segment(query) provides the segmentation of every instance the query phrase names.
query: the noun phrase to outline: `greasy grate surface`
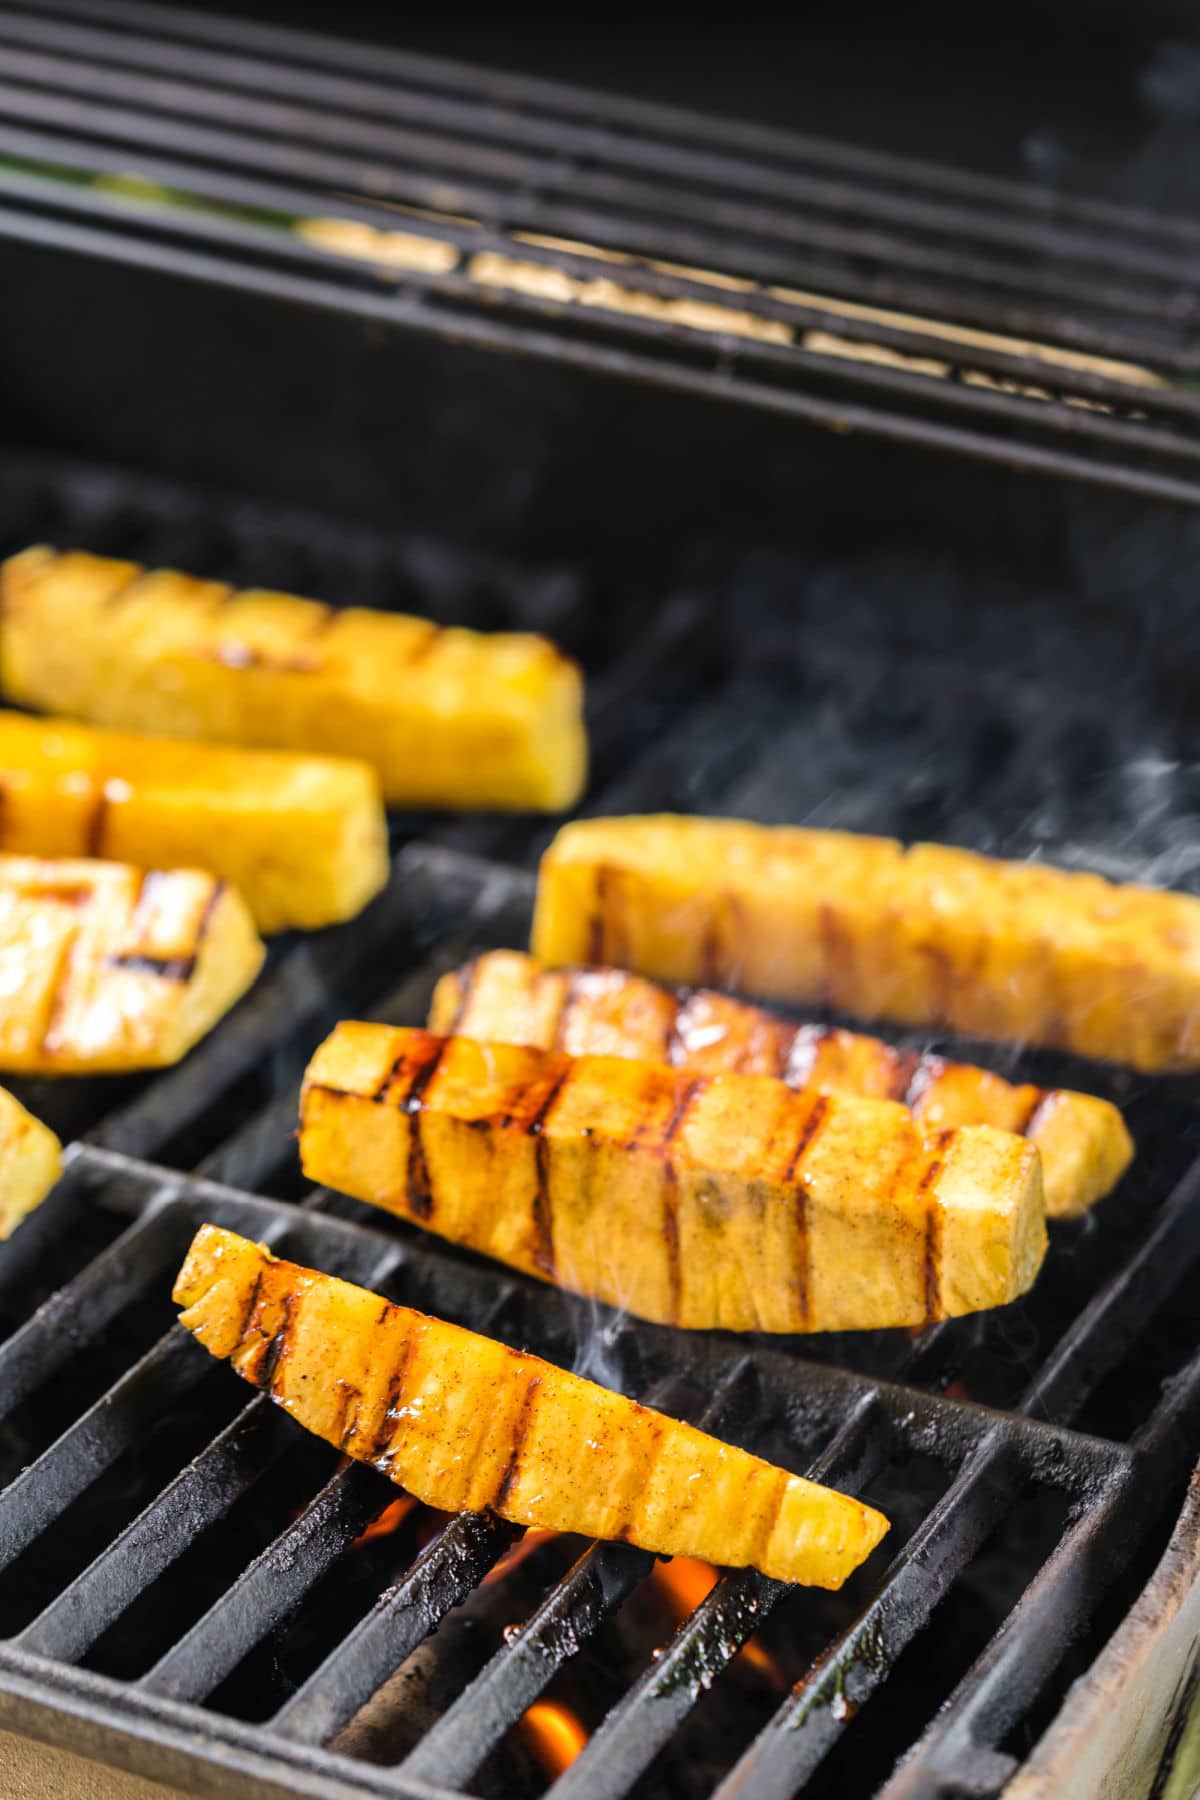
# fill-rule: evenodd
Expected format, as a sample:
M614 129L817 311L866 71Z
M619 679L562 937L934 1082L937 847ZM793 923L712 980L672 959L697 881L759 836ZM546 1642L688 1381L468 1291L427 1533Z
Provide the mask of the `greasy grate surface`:
M1038 190L780 132L200 12L112 0L0 6L0 236L331 312L756 407L839 430L852 429L1195 504L1200 499L1196 329L1200 242L1193 220ZM947 320L976 335L944 334Z
M1125 1107L1140 1153L1126 1181L1089 1221L1060 1228L1036 1291L1017 1307L927 1331L770 1341L643 1327L519 1278L301 1182L292 1139L297 1081L313 1046L339 1015L421 1021L438 973L481 948L526 940L541 819L396 819L391 886L354 926L278 944L257 989L182 1065L149 1082L24 1084L21 1092L58 1125L86 1137L59 1192L0 1254L0 1719L183 1782L217 1765L231 1793L536 1795L548 1780L517 1721L541 1695L573 1711L590 1737L553 1791L568 1795L921 1793L996 1792L1143 1577L1174 1514L1200 1437L1200 1371L1190 1294L1200 1242L1200 1117L1194 1088L985 1046L955 1046L1004 1071L1106 1091ZM1037 686L1045 644L1017 644L1032 666L975 681L914 618L864 652L853 606L819 607L831 581L870 612L875 595L853 563L802 571L796 600L785 569L708 571L651 609L637 590L607 595L570 569L532 574L441 546L391 542L243 503L225 506L171 485L0 458L0 543L6 551L36 536L490 624L541 623L585 659L598 756L586 810L674 806L937 835L1024 854L1042 844L1120 875L1153 863L1164 879L1189 880L1194 803L1188 771L1170 755L1170 714L1142 717L1131 692L1109 765L1087 692ZM442 1520L420 1509L364 1540L395 1494L372 1472L342 1466L171 1327L170 1279L192 1231L205 1218L226 1222L296 1257L564 1362L881 1504L896 1521L891 1539L840 1596L791 1591L739 1572L673 1604L652 1559L626 1546L551 1542L505 1564L515 1534L489 1518Z

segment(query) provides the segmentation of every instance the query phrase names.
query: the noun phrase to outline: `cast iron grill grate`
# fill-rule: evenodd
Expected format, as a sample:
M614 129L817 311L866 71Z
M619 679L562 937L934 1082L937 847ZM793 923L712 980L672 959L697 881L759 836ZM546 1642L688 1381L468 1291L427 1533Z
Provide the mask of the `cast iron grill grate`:
M838 430L857 430L1194 504L1200 499L1196 331L1200 238L1192 221L972 176L805 138L410 55L129 0L57 0L0 9L0 235L373 321L767 409Z
M1012 1053L1012 1069L1108 1092L1124 1105L1140 1149L1132 1173L1092 1220L1061 1229L1038 1288L1018 1307L922 1333L743 1342L619 1321L301 1182L291 1135L300 1070L321 1033L347 1011L418 1023L439 972L488 945L525 941L541 822L424 820L434 845L400 821L391 887L355 925L279 946L257 991L180 1067L146 1083L38 1084L27 1098L86 1137L58 1193L0 1255L0 1719L185 1783L219 1771L234 1792L334 1795L540 1792L517 1722L540 1696L556 1696L585 1719L590 1737L554 1790L567 1795L844 1793L846 1768L894 1792L999 1791L1029 1730L1061 1697L1077 1657L1088 1659L1174 1516L1200 1433L1200 1361L1186 1291L1200 1247L1200 1120L1193 1088ZM728 1574L681 1616L662 1612L653 1560L623 1545L552 1544L506 1566L514 1534L493 1519L414 1520L370 1539L395 1491L312 1443L171 1325L169 1280L195 1226L208 1218L267 1239L276 1249L585 1370L884 1505L897 1521L894 1539L840 1597L782 1590L754 1575ZM910 705L849 633L822 645L818 686L841 670L827 736L792 668L772 680L762 638L719 590L686 592L652 615L628 597L618 628L587 639L588 587L570 572L534 577L432 547L397 546L250 507L240 517L166 485L13 461L0 467L0 535L6 549L40 534L240 576L253 560L300 571L315 593L346 594L352 569L376 601L419 608L462 607L480 593L498 622L550 607L560 634L589 656L602 761L589 808L684 806L803 818L818 793L841 795L845 821L887 828L911 822L909 778L970 721L921 644L909 645ZM1004 789L1036 769L1073 799L1070 758L1054 752L1066 713L997 675L993 731L1021 750L979 752L930 799L941 833L970 841ZM1138 856L1151 832L1187 822L1189 791L1168 784L1164 805L1134 821L1107 803L1087 858ZM648 698L671 673L681 686L665 703ZM738 1652L761 1645L766 1677ZM1017 829L993 848L1027 848Z

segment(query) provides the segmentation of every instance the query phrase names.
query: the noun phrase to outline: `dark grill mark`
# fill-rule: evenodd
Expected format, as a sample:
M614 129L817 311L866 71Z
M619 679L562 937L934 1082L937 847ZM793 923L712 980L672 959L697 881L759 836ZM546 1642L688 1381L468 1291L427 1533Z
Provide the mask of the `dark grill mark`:
M588 921L585 956L589 964L601 964L605 961L606 933L607 871L602 867L597 867L594 872L593 885L593 905Z
M137 953L115 953L105 957L105 966L125 972L151 974L175 983L187 983L195 973L196 957L165 958Z
M340 1402L337 1423L339 1428L338 1445L343 1452L347 1451L354 1438L357 1418L361 1403L361 1390L339 1378L337 1385L340 1396Z
M404 1340L396 1366L388 1386L384 1407L376 1433L370 1445L362 1448L376 1464L383 1460L394 1436L395 1423L400 1409L404 1390L417 1345L418 1333L416 1329L410 1329ZM384 1311L389 1312L393 1309L388 1305Z
M792 1192L796 1236L794 1269L795 1283L795 1302L801 1329L807 1328L810 1315L810 1246L807 1192L802 1182L796 1179L797 1170L828 1114L829 1100L825 1095L817 1095L814 1099L789 1160L783 1178L784 1185L795 1183Z
M667 1322L678 1324L681 1316L682 1282L679 1230L679 1199L677 1174L669 1160L663 1169L662 1194L662 1233L666 1254L667 1294Z
M42 1051L47 1054L53 1054L57 1048L63 1020L70 1004L71 992L71 974L75 948L78 941L77 931L73 930L65 940L60 953L59 963L52 988L53 998L42 1040ZM91 895L85 892L70 902L77 905L84 904Z
M728 979L726 972L727 959L722 941L721 918L719 901L715 901L704 931L699 950L699 979L703 984L714 987L719 986Z
M290 1354L293 1324L293 1310L296 1299L295 1294L288 1294L281 1300L282 1319L273 1337L267 1342L259 1364L256 1379L259 1386L270 1392L274 1392L276 1377L280 1366Z
M556 1269L550 1160L551 1146L545 1134L545 1127L552 1108L570 1072L570 1064L556 1077L545 1095L537 1112L526 1127L527 1134L534 1137L535 1184L531 1208L532 1241L531 1256L535 1268L548 1279L552 1279Z
M239 1329L239 1341L244 1342L252 1330L264 1280L263 1272L261 1270L254 1279Z
M521 1458L531 1425L533 1405L541 1383L541 1376L534 1375L530 1380L525 1390L518 1415L514 1423L510 1455L498 1481L491 1505L494 1511L501 1511L519 1475Z
M426 1223L431 1217L434 1209L434 1195L422 1135L423 1096L434 1076L448 1043L449 1039L433 1039L431 1052L422 1066L415 1072L402 1105L410 1120L410 1133L407 1168L407 1191L409 1210L414 1218Z
M106 788L102 787L93 792L90 812L85 824L83 853L89 858L98 858L102 856L109 804Z
M533 1229L532 1261L536 1269L548 1279L553 1279L556 1269L549 1160L550 1145L544 1137L538 1137L535 1146L535 1188L531 1212L531 1221Z
M783 1185L790 1184L795 1178L800 1163L823 1124L829 1109L829 1098L824 1095L816 1095L802 1125L798 1140L789 1158L782 1177Z
M678 1092L673 1110L664 1126L659 1149L665 1157L669 1155L672 1144L682 1128L686 1116L698 1093L708 1085L703 1078L698 1077L682 1084Z

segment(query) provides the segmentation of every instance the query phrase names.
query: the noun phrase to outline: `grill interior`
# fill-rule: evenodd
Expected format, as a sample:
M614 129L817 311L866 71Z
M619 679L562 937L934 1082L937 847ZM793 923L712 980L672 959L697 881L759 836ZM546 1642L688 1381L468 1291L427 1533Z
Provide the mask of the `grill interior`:
M774 415L1194 504L1199 498L1195 326L1200 234L1194 222L1091 196L1072 196L791 134L416 56L125 0L54 0L52 5L0 7L1 241L59 249L372 323L764 410Z
M1140 1152L1122 1187L1088 1221L1059 1227L1036 1290L1017 1306L925 1331L774 1340L677 1333L621 1319L491 1266L300 1180L291 1133L299 1075L315 1042L339 1015L420 1023L436 976L480 947L524 942L545 820L396 818L390 888L353 924L277 945L256 991L178 1068L153 1079L22 1084L17 1091L56 1127L84 1139L57 1194L0 1255L0 1720L182 1782L219 1769L230 1793L538 1795L552 1784L545 1743L525 1715L535 1703L558 1707L587 1742L553 1786L561 1796L998 1793L1151 1569L1181 1500L1200 1430L1200 1368L1189 1285L1200 1244L1200 1121L1196 1088L984 1045L952 1047L1008 1074L1105 1092L1124 1106ZM214 574L487 623L539 623L586 661L597 768L586 810L682 808L936 836L1188 883L1194 872L1194 776L1181 755L1188 644L1175 645L1178 684L1145 681L1136 623L1063 586L1056 611L990 558L994 605L963 613L971 567L881 536L856 554L768 551L686 557L658 601L587 566L542 569L86 466L8 453L0 459L0 549L43 537ZM629 1546L516 1540L499 1521L395 1511L395 1489L307 1438L173 1327L169 1280L193 1229L206 1219L264 1238L284 1253L561 1361L880 1504L896 1521L885 1547L839 1596L780 1588L751 1573L686 1591ZM908 584L926 595L919 610L880 606ZM1093 676L1115 671L1102 715Z

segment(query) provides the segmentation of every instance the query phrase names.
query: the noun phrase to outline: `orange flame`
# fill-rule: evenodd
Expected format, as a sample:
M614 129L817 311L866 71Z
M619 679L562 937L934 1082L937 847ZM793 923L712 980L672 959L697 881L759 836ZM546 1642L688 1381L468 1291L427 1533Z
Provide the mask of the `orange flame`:
M543 1543L555 1537L557 1533L547 1528L529 1527L483 1578L482 1586L492 1585L504 1577L522 1562Z
M376 1518L367 1524L363 1530L353 1541L350 1548L357 1549L372 1541L393 1534L419 1503L412 1495L404 1494L386 1506Z
M677 1555L668 1562L655 1562L651 1577L676 1622L680 1623L696 1610L718 1582L718 1571L705 1561ZM781 1690L786 1684L775 1660L757 1636L752 1636L743 1645L736 1659L765 1677Z
M585 1746L589 1735L579 1718L566 1707L554 1702L544 1700L536 1702L528 1708L519 1723L520 1733L545 1774L554 1780L569 1767Z

